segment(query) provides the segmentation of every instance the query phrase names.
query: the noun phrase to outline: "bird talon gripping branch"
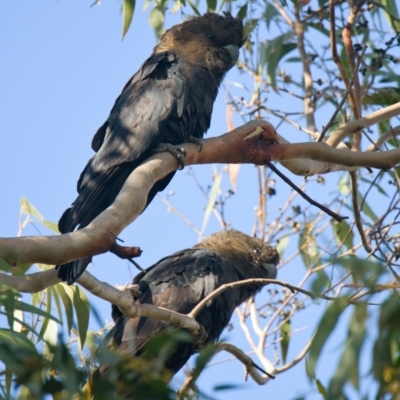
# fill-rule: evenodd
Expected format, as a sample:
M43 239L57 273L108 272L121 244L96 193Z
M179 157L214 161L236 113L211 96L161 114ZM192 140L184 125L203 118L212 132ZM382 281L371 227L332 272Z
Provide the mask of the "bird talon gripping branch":
M196 144L199 148L199 154L202 151L203 147L202 139L200 139L191 135L186 139L186 142Z
M179 166L179 170L183 169L185 165L184 163L184 159L186 156L186 152L183 148L179 148L172 145L168 143L162 143L156 147L152 152L152 154L154 154L162 152L169 152L176 160Z
M244 44L243 22L226 12L222 15L211 13L190 19L165 31L150 57L143 63L139 70L128 82L117 99L106 122L99 128L92 141L92 147L96 154L89 160L78 181L78 196L70 208L65 211L59 222L60 233L68 233L85 227L104 210L112 204L131 172L150 156L161 142L174 146L187 141L190 136L200 139L209 128L213 106L220 85L226 72L236 64L239 56L239 48ZM87 258L56 266L59 278L71 284L83 273L92 258ZM147 206L158 192L164 190L176 172L172 172L154 185L148 196ZM181 156L177 161L183 169L183 160Z

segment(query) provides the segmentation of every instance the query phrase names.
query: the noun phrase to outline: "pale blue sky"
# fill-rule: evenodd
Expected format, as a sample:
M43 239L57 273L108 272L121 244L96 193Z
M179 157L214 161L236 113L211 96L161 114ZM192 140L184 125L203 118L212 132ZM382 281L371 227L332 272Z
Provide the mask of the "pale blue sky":
M1 100L0 165L0 186L2 190L0 205L0 236L14 236L18 229L19 201L24 196L49 220L56 221L76 196L76 181L88 158L92 156L90 145L93 134L106 119L114 101L125 83L151 52L157 40L139 3L132 26L125 39L121 42L121 24L120 1L103 1L101 6L90 7L92 0L0 2L0 96ZM139 262L144 267L177 250L188 247L197 242L198 236L174 214L168 213L165 205L156 198L143 215L120 235L128 244L141 246L144 252ZM237 361L211 368L199 381L200 386L206 393L213 394L212 387L219 383L239 383L242 389L231 392L214 393L217 399L238 400L250 396L254 399L291 399L304 393L317 392L308 383L302 363L266 386L259 387L251 381L243 383L243 367ZM254 207L257 203L257 184L253 166L243 166L239 176L238 194L231 199L227 208L227 220L232 221L235 227L249 233L254 223ZM172 199L178 209L187 215L200 228L206 200L184 171L179 172L167 190L174 190L176 194ZM127 263L107 254L96 258L90 272L113 285L117 283L123 284L132 278ZM306 342L318 320L320 311L314 308L299 314L300 318L294 322L294 327L308 326L307 330L296 335L288 356L292 358ZM224 92L223 88L217 100L209 136L226 132ZM297 284L305 271L297 260L281 271L280 278ZM278 183L278 195L270 201L272 210L283 204L289 191L284 184ZM203 185L211 182L212 166L194 167ZM238 329L224 335L235 344L247 349L242 333L237 335ZM110 305L98 300L93 302L105 320L110 320ZM332 350L328 353L328 360L321 372L323 379L332 372ZM211 218L206 235L220 228L215 220ZM180 15L168 16L167 26L180 21ZM227 81L240 78L236 70L227 75ZM28 227L24 234L38 234L34 227ZM50 234L42 226L36 225L41 234ZM224 190L229 188L228 178L224 176ZM327 179L333 185L337 180L336 176ZM309 398L317 399L321 396L317 394ZM303 178L295 178L299 184Z

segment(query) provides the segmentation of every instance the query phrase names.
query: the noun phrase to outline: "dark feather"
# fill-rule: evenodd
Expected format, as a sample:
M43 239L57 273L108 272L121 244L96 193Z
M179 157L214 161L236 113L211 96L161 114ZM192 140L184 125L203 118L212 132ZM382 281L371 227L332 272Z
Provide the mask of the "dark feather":
M240 232L232 230L215 234L192 248L181 251L163 259L148 269L146 273L140 273L133 282L139 285L142 294L134 303L139 304L152 304L182 313L188 313L205 297L223 284L251 278L276 278L276 266L280 258L275 250L259 239L250 237ZM116 324L111 333L113 346L128 360L132 357L141 356L146 350L146 344L152 336L164 330L169 325L157 319L147 318L129 318L124 316L117 307L113 306L113 317ZM235 308L262 289L260 285L249 285L228 290L213 299L210 304L203 308L196 318L205 329L207 336L205 343L211 343L217 341L223 330L227 326ZM178 347L166 361L165 366L175 374L198 349L197 342L179 342ZM101 365L99 371L104 377L108 372L108 365ZM132 390L134 391L134 380Z
M130 173L151 155L152 151L162 143L178 144L186 141L190 135L200 139L209 128L213 106L219 87L225 73L236 63L239 49L243 43L243 24L226 12L225 16L210 14L195 18L173 27L162 36L160 43L134 76L128 82L117 99L106 122L97 131L92 141L92 147L96 153L88 162L78 181L78 197L70 208L64 212L59 222L60 233L66 233L86 226L105 209L112 204ZM79 260L57 267L59 277L71 284L82 274L90 260ZM157 192L163 190L168 184L175 173L171 173L153 187L148 196L147 205L151 202Z

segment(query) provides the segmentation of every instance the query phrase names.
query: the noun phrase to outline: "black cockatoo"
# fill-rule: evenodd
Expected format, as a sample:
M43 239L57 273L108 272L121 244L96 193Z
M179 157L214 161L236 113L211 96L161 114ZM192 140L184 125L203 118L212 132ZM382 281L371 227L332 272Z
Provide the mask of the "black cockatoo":
M127 178L134 169L164 144L176 145L194 138L200 139L209 128L213 106L220 85L226 72L234 66L238 59L239 49L244 42L242 21L228 13L221 15L209 13L202 16L192 18L166 31L150 57L146 60L135 75L128 81L114 105L106 122L99 128L92 141L92 147L96 154L89 161L81 174L77 184L78 196L71 207L66 210L59 221L59 229L61 233L67 233L86 226L105 209L112 204ZM91 259L86 258L57 266L59 278L71 284L83 273ZM171 173L155 185L149 193L147 204L151 202L157 192L163 190L168 184L175 173Z
M189 313L205 297L223 284L253 278L276 278L279 255L276 250L258 238L254 238L235 230L218 232L189 249L183 250L164 258L144 272L139 273L132 282L139 285L141 295L135 299L135 304L151 304L185 314ZM110 333L112 346L122 355L125 361L129 363L133 357L139 357L146 353L146 346L150 338L166 329L170 325L157 319L149 318L126 318L117 307L113 305L113 316L115 326ZM216 342L223 331L228 324L235 308L261 290L262 285L252 284L227 290L216 297L201 310L196 319L205 329L207 336L203 344ZM180 342L165 363L165 367L171 371L171 376L179 370L198 349L196 341ZM110 371L109 366L104 364L99 367L97 378L107 376ZM140 380L140 374L136 374L130 383L134 399L135 384ZM124 393L128 388L124 387Z

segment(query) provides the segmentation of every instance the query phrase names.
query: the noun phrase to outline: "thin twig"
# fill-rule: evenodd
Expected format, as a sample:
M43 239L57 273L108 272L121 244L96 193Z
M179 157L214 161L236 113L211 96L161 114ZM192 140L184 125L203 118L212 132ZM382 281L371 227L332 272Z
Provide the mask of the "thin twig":
M326 207L312 199L306 194L288 178L275 167L272 162L267 161L266 165L278 175L285 182L291 187L299 193L301 197L302 197L310 203L320 209L333 218L339 222L343 220L349 218L347 217L343 217L333 212Z
M361 238L362 243L366 251L370 253L372 250L365 235L362 224L360 212L358 204L358 194L357 177L355 172L351 172L350 175L352 195L352 203L356 226Z
M328 123L323 129L320 136L317 141L321 143L323 139L327 132L333 124L336 118L347 98L347 97L351 90L356 78L356 76L358 73L358 69L360 65L366 50L368 46L364 44L362 51L359 57L358 58L357 63L355 67L355 71L353 71L353 75L346 90L340 102Z
M315 105L312 99L313 91L313 82L310 65L310 61L305 49L304 40L304 34L305 28L304 23L302 23L300 19L298 6L296 6L295 13L295 17L296 19L294 28L297 35L297 43L298 49L303 67L304 93L305 91L304 104L304 111L307 124L307 129L314 133L317 131L315 120Z

